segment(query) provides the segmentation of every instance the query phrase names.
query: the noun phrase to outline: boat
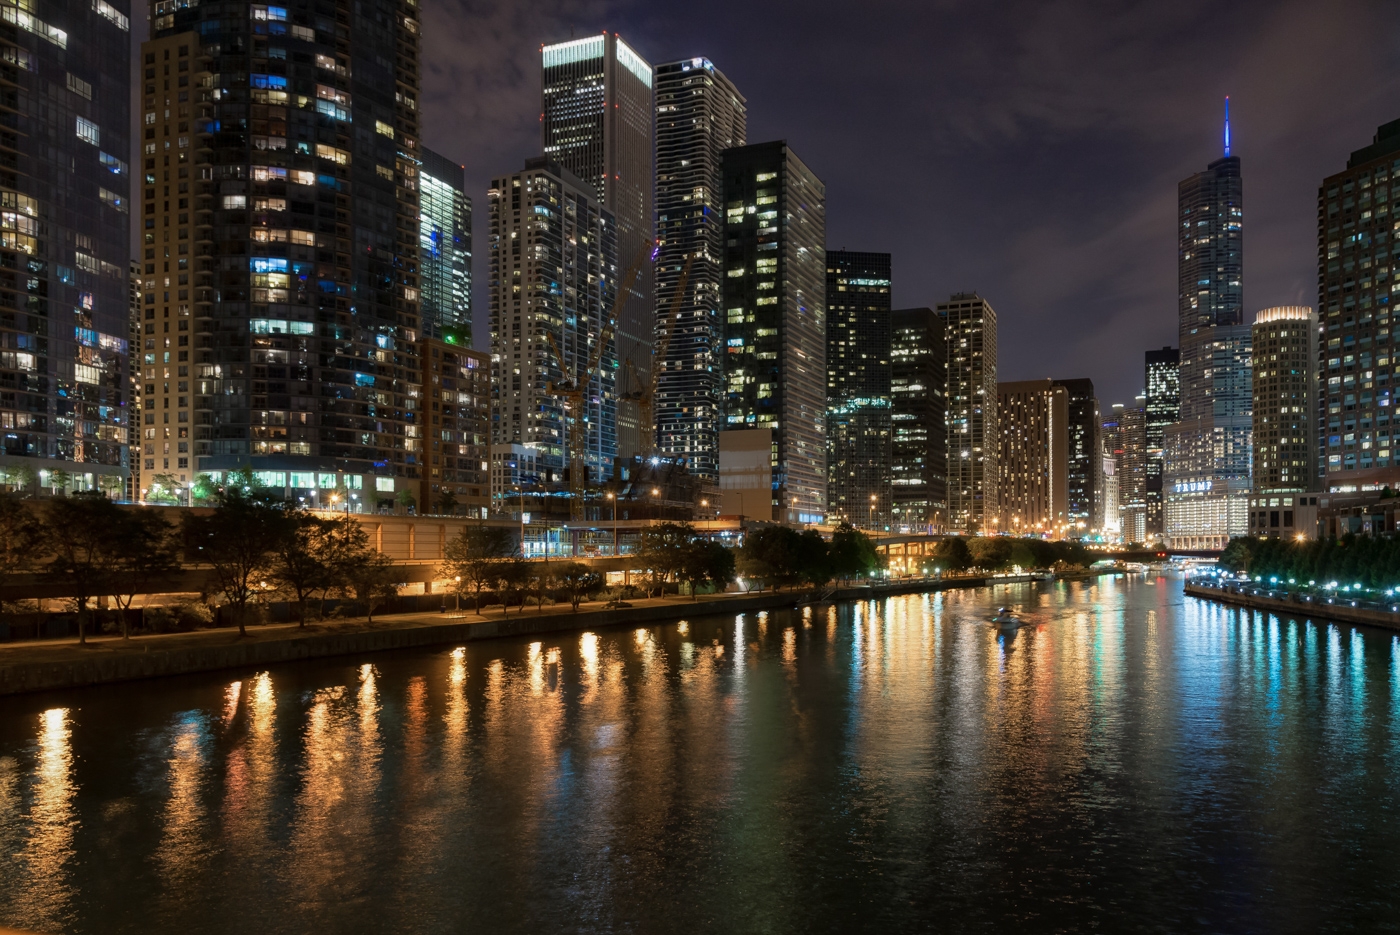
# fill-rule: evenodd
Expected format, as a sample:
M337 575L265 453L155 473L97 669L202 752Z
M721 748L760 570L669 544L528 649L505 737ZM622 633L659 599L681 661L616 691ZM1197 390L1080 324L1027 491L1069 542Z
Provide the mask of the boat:
M1010 630L1017 629L1028 624L1008 607L1001 607L991 621L998 629L1005 630Z

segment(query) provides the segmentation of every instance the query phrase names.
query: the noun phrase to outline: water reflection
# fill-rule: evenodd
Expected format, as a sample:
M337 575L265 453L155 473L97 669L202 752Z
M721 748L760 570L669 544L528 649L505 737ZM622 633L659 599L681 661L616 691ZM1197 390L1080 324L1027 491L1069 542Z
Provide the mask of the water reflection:
M73 703L0 718L0 921L51 931L453 932L458 931L890 931L924 927L933 919L967 930L1318 930L1343 918L1360 930L1390 925L1389 855L1400 851L1400 829L1388 806L1400 783L1400 637L1187 601L1170 580L1104 579L1088 584L1002 587L494 643L262 671L216 684L174 680L77 693ZM986 621L998 605L1015 607L1035 625L999 634ZM120 853L119 865L85 855Z

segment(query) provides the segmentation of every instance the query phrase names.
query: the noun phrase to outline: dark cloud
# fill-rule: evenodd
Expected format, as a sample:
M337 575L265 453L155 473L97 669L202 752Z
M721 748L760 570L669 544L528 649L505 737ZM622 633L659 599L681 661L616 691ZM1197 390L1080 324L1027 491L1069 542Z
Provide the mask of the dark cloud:
M1176 280L1174 222L1176 182L1218 156L1222 97L1231 94L1236 153L1243 158L1246 203L1245 288L1247 309L1316 300L1315 196L1320 178L1343 167L1349 152L1368 143L1376 125L1400 116L1400 57L1390 4L1360 0L1112 2L778 2L642 3L629 0L448 1L426 4L424 136L428 145L463 163L478 206L476 235L484 245L486 185L539 150L539 43L612 28L654 63L705 54L728 74L750 101L750 140L786 138L828 185L829 245L894 253L897 303L930 305L954 290L976 289L989 298L1000 315L1000 368L1003 378L1090 376L1105 403L1127 400L1142 387L1142 351L1175 342ZM485 322L485 288L477 290L479 327Z

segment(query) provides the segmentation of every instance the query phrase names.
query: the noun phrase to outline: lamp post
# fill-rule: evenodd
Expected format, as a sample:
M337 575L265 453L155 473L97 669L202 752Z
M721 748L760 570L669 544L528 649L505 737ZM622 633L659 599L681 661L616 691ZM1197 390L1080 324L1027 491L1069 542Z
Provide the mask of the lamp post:
M516 488L519 494L520 502L520 548L522 560L526 558L526 529L524 505L524 498L523 483Z
M873 532L875 528L874 515L878 499L877 494L870 494L870 505L869 509L870 513L870 527Z
M615 558L619 556L619 547L616 510L616 494L612 492L608 492L607 497L611 505L613 531L614 535L613 544L613 555Z

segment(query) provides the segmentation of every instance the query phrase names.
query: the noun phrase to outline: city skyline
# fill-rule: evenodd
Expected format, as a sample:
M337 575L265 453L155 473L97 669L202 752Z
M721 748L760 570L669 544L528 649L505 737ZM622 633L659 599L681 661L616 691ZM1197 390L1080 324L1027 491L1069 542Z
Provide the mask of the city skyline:
M468 184L481 188L504 154L507 166L538 146L536 72L516 72L515 62L533 62L541 42L610 29L652 62L705 55L730 77L750 101L749 139L787 138L830 187L829 249L860 248L894 253L895 307L933 304L955 291L980 291L997 308L1006 332L1001 375L1019 380L1079 372L1093 379L1102 403L1130 402L1143 387L1140 361L1121 359L1118 348L1175 345L1174 185L1219 154L1221 101L1231 95L1236 151L1250 161L1251 265L1245 313L1274 305L1315 303L1315 201L1317 181L1338 169L1337 150L1355 148L1388 119L1397 82L1380 69L1396 55L1373 48L1348 53L1376 80L1346 80L1315 65L1317 42L1329 48L1368 31L1351 28L1374 16L1364 4L1338 4L1325 11L1247 3L1223 15L1220 33L1243 37L1238 55L1210 39L1175 61L1199 11L1168 15L1143 7L1108 22L1089 21L1071 8L1060 23L1030 12L1016 33L1027 48L1004 70L964 49L937 67L937 79L913 74L884 43L904 49L951 29L964 38L948 47L994 42L992 21L975 11L899 15L852 36L814 22L789 24L801 41L777 58L758 36L730 36L714 26L723 16L618 4L580 14L548 2L525 13L487 13L494 27L473 40L447 15L455 8L425 9L425 108L453 118L427 121L425 143L467 163ZM820 114L821 101L848 101L855 92L798 55L816 60L838 43L846 43L878 99L910 79L930 97L928 119L900 121L890 106L844 108L844 123ZM862 189L866 139L879 137L907 172L920 160L921 183L911 189ZM1105 60L1086 75L1072 75L1028 34L1036 29L1086 53L1101 47ZM1297 58L1307 48L1308 67L1278 88L1277 56ZM462 85L491 92L491 100L464 100ZM1047 89L1029 86L1035 72L1053 78ZM794 96L798 82L818 82L808 95ZM1052 370L1040 363L1049 351L1062 358ZM947 102L944 85L971 96ZM927 226L929 216L950 218L950 224Z

